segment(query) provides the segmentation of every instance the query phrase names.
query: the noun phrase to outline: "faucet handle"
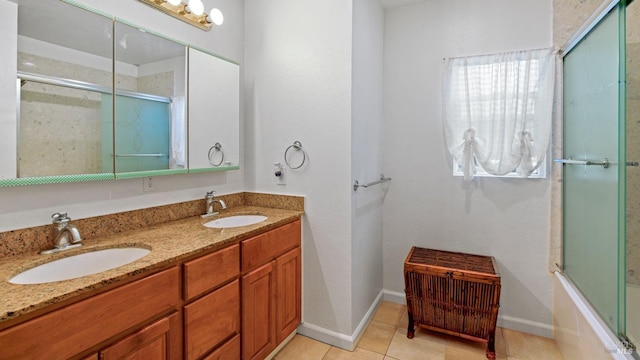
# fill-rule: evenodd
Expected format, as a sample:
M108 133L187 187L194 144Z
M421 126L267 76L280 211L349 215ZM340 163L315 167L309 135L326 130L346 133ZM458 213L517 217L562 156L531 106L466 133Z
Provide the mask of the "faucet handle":
M69 222L71 220L68 216L66 212L62 213L56 213L52 214L52 222L55 224L57 224L65 222Z
M213 198L215 196L216 192L214 191L210 191L206 193L206 197L209 198Z

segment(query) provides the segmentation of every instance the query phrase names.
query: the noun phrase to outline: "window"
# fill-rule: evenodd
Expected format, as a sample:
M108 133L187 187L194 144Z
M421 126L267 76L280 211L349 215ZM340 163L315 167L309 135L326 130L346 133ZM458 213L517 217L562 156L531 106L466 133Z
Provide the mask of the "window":
M553 98L554 60L550 49L546 50L526 51L462 58L447 59L443 93L444 99L445 141L454 161L454 175L462 174L468 180L475 176L505 176L546 177L545 161L549 146Z

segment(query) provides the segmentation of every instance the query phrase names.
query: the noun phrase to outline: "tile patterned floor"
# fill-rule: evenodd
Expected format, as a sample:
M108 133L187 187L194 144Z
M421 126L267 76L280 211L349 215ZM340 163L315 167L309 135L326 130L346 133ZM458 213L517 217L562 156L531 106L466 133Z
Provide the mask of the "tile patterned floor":
M389 302L383 302L352 353L297 334L273 359L278 360L476 360L486 360L484 344L417 328L414 339L407 339L406 334L407 321L406 306ZM563 360L554 340L498 327L496 335L496 360L521 360L536 359Z

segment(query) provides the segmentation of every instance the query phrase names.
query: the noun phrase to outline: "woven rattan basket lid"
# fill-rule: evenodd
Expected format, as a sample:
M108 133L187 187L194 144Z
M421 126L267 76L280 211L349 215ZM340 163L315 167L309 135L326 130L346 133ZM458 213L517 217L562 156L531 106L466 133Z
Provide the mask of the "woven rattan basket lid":
M496 275L497 271L494 267L494 262L491 256L484 256L471 254L452 252L414 247L408 263L418 264L470 271L487 274Z

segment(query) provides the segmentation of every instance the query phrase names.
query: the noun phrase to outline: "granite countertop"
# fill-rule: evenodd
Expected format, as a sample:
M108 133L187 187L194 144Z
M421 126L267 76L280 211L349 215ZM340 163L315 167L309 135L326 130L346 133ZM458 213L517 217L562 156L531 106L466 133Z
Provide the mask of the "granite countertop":
M33 254L0 259L0 325L4 322L35 311L115 283L124 282L133 276L148 273L167 267L179 261L221 248L295 220L302 215L302 211L278 209L254 206L238 206L220 212L219 216L204 218L196 216L86 241L82 247L48 255ZM12 284L7 281L17 274L41 264L80 253L107 248L130 246L142 247L152 250L149 254L129 264L96 274L74 279L42 284L24 285ZM206 222L222 217L252 214L266 215L269 219L256 224L234 228L216 229L203 226Z

